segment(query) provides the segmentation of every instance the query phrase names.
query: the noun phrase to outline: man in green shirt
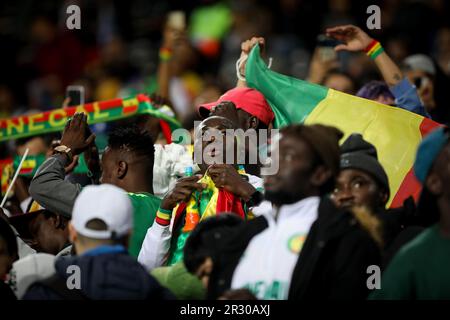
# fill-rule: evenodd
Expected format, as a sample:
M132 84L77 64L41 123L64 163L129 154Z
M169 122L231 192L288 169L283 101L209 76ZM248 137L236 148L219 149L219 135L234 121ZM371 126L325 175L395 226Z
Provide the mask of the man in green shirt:
M142 132L136 127L120 127L116 129L109 134L108 145L102 156L102 175L100 179L100 183L107 183L115 185L127 191L134 208L134 225L128 248L131 256L137 257L148 228L153 224L160 203L160 199L153 195L153 175L154 151L152 138L148 132Z
M100 182L115 185L127 191L134 207L134 219L133 231L128 247L130 255L137 257L147 230L153 223L161 200L153 195L153 175L154 153L153 140L148 132L142 132L136 125L127 127L118 127L109 134L108 144L102 156L101 163L102 172ZM30 185L30 194L40 205L46 208L51 208L54 212L66 213L70 216L76 198L81 191L81 186L65 180L65 168L74 161L74 156L81 154L94 143L95 135L86 136L87 128L87 116L78 112L66 126L61 139L61 145L55 150L55 154L47 159L39 168Z
M425 230L413 240L404 246L394 258L382 277L381 288L373 292L370 298L374 300L383 299L450 299L450 174L450 152L449 133L447 128L439 128L431 133L424 139L419 147L414 168L415 175L423 185L423 189L419 203L419 210L437 220L437 224Z

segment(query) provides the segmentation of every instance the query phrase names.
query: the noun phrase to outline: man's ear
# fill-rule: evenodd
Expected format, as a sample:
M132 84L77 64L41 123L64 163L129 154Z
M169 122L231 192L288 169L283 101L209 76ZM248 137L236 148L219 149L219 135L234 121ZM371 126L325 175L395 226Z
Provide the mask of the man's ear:
M257 129L259 125L259 121L260 121L256 116L252 116L248 118L247 123L247 129Z
M74 227L70 221L68 225L69 235L69 240L73 245L77 239L77 233Z
M438 195L442 194L443 190L442 180L440 178L437 174L433 172L434 173L430 173L426 179L425 184L426 188L434 195Z
M60 215L57 214L53 219L55 226L56 229L60 229L64 230L66 227L66 222L64 218Z
M322 186L332 175L332 174L331 170L322 165L321 165L316 168L311 176L310 181L313 186L318 187Z
M383 190L381 191L380 192L380 200L383 205L387 205L386 204L389 198L388 193L387 191Z
M127 173L128 168L128 164L124 161L119 161L116 170L116 175L118 179L123 179Z

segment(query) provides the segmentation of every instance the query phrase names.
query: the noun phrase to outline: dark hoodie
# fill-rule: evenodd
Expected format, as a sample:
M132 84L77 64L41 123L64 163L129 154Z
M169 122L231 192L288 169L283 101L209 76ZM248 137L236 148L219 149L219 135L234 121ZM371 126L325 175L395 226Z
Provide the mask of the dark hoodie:
M80 268L81 279L79 296L71 299L113 300L147 300L174 299L173 295L166 289L160 286L158 282L135 260L127 254L126 250L122 247L116 246L103 246L90 251L82 256L66 257L58 259L55 263L56 275L49 279L36 283L28 290L23 299L26 300L55 300L68 299L55 289L55 285L49 285L49 282L59 282L58 287L64 287L68 278L74 274L73 270L67 268L70 266L75 265ZM74 282L69 279L69 283Z

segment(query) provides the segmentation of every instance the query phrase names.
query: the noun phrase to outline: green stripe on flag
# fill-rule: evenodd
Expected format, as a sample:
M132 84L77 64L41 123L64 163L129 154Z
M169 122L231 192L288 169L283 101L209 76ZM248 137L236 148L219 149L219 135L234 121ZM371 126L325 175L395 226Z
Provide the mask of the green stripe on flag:
M292 123L303 123L312 110L327 96L328 89L325 87L287 76L271 71L260 56L260 49L258 44L250 52L246 66L246 79L248 87L256 89L262 93L270 105L275 114L274 127L279 128Z

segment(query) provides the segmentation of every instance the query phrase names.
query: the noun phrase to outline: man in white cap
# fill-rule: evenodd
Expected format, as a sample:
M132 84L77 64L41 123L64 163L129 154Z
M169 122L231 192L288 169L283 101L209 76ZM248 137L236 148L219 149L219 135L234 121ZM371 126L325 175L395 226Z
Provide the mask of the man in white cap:
M403 62L403 70L411 83L415 85L420 98L423 104L434 120L441 122L443 120L438 118L435 113L437 106L435 99L435 92L436 68L431 58L423 54L417 54L407 57Z
M75 202L69 227L69 237L75 248L77 255L69 258L60 258L55 263L56 274L34 284L25 294L24 299L36 300L47 299L75 299L79 300L94 299L161 299L172 298L171 294L157 283L136 260L129 256L126 248L133 224L133 208L129 198L124 190L109 184L85 187L77 198Z

